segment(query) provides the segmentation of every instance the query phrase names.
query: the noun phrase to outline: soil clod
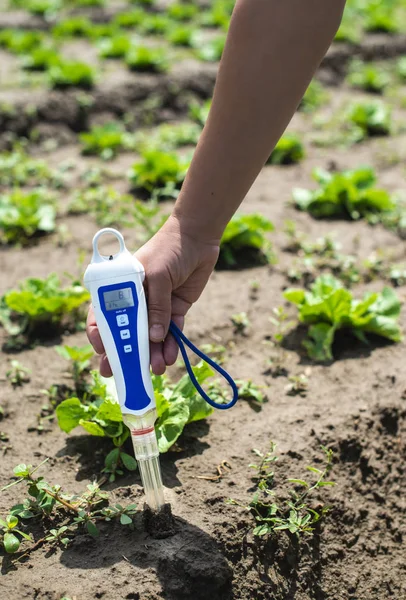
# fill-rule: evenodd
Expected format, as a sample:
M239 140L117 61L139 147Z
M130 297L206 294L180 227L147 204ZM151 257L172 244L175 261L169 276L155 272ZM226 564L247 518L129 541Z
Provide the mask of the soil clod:
M145 503L143 518L144 526L147 532L155 539L162 539L173 536L176 532L175 520L172 514L171 505L167 502L158 512L151 510Z

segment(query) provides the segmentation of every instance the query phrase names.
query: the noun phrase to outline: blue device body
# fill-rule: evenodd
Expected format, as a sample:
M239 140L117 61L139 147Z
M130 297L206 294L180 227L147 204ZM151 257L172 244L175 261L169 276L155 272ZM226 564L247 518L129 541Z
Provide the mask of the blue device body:
M145 388L141 368L138 337L138 314L139 304L135 284L131 281L100 287L98 290L99 302L101 309L111 331L117 351L124 379L126 393L124 406L131 410L141 410L151 404L151 399Z

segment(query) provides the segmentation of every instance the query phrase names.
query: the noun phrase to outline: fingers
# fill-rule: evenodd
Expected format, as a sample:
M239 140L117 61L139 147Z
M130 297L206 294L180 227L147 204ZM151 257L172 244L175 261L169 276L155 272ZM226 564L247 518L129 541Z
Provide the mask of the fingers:
M172 283L169 278L165 277L161 272L156 274L147 274L148 306L149 334L151 343L161 343L164 339L168 331L171 315L171 301Z
M176 361L179 351L179 347L174 337L169 333L165 340L163 344L163 357L165 362L167 366L173 365ZM182 330L184 326L185 317L181 315L173 315L172 319L177 326Z
M105 353L101 356L100 361L100 374L104 377L108 377L112 376L112 371L107 357Z
M86 330L87 336L94 349L97 354L102 354L105 352L104 348L95 319L93 308L94 307L90 306L87 317Z
M163 343L162 342L158 343L150 343L150 360L152 372L156 375L164 375L166 368L166 364L163 353Z

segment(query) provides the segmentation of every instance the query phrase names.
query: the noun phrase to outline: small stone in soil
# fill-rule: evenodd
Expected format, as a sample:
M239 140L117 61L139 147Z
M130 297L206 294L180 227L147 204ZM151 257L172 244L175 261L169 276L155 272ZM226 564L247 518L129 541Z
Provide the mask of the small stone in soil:
M173 517L170 504L166 504L157 512L150 509L150 507L145 504L144 506L143 521L145 529L154 539L163 539L172 536L176 533L175 522L174 517Z

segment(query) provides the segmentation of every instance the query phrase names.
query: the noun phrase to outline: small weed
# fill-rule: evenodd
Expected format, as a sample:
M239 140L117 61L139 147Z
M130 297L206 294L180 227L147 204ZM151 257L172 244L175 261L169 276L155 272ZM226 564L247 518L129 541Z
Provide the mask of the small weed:
M30 377L29 375L31 371L27 368L22 365L16 360L12 360L10 364L11 368L6 372L6 376L8 380L9 380L13 387L21 387L25 383L30 382Z

